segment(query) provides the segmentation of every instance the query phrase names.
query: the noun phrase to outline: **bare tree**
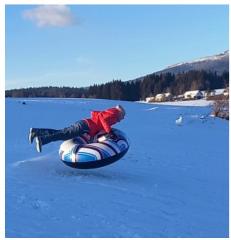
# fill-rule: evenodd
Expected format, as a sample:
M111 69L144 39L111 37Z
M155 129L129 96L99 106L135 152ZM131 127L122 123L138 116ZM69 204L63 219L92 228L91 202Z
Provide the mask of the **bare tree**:
M226 119L227 120L229 120L229 100L227 99L224 99L220 100L216 100L213 105L213 112L214 116Z

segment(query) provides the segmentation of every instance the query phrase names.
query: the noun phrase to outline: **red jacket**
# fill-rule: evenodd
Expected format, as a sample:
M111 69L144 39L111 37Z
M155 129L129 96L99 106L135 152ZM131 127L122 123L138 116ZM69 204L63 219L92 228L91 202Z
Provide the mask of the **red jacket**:
M91 112L91 118L87 119L85 119L89 127L90 131L90 135L93 136L98 132L102 130L103 130L108 133L111 131L111 125L112 125L120 121L119 118L120 114L120 110L119 110L116 108L111 108L104 111L95 111Z

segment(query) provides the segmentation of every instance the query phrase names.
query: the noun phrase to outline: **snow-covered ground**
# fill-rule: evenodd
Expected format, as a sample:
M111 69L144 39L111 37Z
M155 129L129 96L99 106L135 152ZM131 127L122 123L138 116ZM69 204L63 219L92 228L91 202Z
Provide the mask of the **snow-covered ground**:
M210 107L155 105L140 103L86 99L6 99L6 237L138 237L228 237L228 137L228 121L209 117ZM61 141L44 146L42 154L37 153L33 145L28 144L27 134L30 127L40 127L63 128L81 118L88 117L91 110L102 110L120 103L127 109L127 117L116 126L127 133L131 143L129 151L121 160L103 168L88 170L79 170L68 167L59 160L58 151ZM184 122L181 126L176 125L175 121L181 114Z
M174 101L170 102L172 101L162 102L154 102L153 103L151 102L147 104L164 105L179 106L194 106L203 107L210 106L212 105L214 101L211 101L203 99L199 99L199 100L180 101ZM141 101L141 103L146 103L148 102Z

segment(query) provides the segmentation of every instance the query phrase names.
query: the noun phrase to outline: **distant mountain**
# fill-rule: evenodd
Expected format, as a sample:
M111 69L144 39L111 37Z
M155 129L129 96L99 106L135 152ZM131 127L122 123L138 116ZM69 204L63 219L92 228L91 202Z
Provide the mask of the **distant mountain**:
M154 72L154 73L159 75L160 74L166 73L168 72L176 74L184 72L187 72L191 70L202 70L215 72L215 70L219 76L221 74L225 71L229 71L229 52L228 50L224 52L223 53L211 56L205 57L195 60L189 62L185 62L179 63L169 66L166 68L160 71ZM141 80L146 76L144 76L137 78L133 80Z

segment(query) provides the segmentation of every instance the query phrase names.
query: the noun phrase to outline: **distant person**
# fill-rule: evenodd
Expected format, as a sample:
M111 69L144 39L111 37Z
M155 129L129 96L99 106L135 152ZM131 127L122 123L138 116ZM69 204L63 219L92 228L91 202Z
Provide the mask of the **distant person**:
M108 137L114 138L115 136L112 131L111 126L120 121L124 118L126 113L124 109L121 105L117 105L116 107L110 108L103 111L95 111L91 112L91 118L80 120L76 122L72 125L63 129L56 130L56 129L31 128L29 132L29 141L31 144L35 138L37 152L42 152L42 145L48 144L48 143L60 140L66 140L74 138L78 136L82 136L87 133L90 137L94 137L97 133L103 130L108 134Z

